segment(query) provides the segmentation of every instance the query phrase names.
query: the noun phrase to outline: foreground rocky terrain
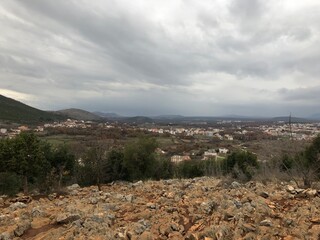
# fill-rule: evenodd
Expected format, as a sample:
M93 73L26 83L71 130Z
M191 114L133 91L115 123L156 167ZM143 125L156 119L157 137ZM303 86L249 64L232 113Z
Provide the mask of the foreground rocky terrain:
M100 193L96 187L81 188L76 184L68 187L65 195L54 194L34 197L21 196L14 199L0 198L0 239L103 239L187 239L191 240L202 239L208 240L235 239L320 239L320 203L319 192L314 189L299 189L294 184L282 183L271 183L267 185L257 182L250 182L242 184L236 182L226 183L214 178L197 178L185 180L171 180L139 182L134 183L120 182L104 186Z

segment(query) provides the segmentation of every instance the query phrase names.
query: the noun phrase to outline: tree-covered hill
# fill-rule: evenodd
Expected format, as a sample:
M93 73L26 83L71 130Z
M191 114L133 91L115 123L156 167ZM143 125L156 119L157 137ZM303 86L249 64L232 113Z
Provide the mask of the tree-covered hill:
M47 121L58 120L63 119L64 117L56 114L40 110L29 106L25 104L10 98L0 95L0 121L9 121L23 123L27 123L32 122L34 123Z
M55 113L60 115L65 116L69 118L80 120L88 120L97 121L102 120L102 117L99 116L93 113L80 109L70 108L72 109L67 109L56 111Z

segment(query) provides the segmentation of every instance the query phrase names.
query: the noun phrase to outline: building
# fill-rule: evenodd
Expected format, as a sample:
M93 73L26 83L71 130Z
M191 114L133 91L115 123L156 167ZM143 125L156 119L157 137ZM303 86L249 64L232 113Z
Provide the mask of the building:
M171 157L171 162L176 163L178 163L184 161L189 161L191 160L190 156L186 155L187 156L175 155Z
M1 128L0 131L1 134L6 134L7 133L7 129L5 128Z
M209 149L209 150L204 152L202 160L214 159L216 160L218 155L216 151L214 150L216 149Z
M222 154L226 154L230 151L226 148L220 148L219 147L218 152Z

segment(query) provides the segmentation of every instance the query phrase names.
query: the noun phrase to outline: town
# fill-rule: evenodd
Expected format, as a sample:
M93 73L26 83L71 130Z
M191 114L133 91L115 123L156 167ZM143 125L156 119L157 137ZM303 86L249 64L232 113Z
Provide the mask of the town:
M116 138L120 143L140 134L155 137L160 143L157 149L157 153L170 158L173 163L178 163L183 161L194 160L223 159L226 155L232 151L240 149L248 149L258 155L258 160L263 161L270 160L271 157L277 155L276 150L268 156L264 151L260 151L267 142L269 148L271 143L274 146L278 146L278 152L284 143L293 142L303 147L320 133L320 122L304 123L290 123L283 121L271 122L237 121L218 121L214 123L198 124L165 124L151 123L135 124L123 122L111 121L102 122L90 121L68 119L65 121L60 121L33 126L23 125L19 125L9 128L1 127L0 132L0 138L11 138L24 131L31 131L50 142L53 139L58 140L64 144L67 137L74 145L81 138L86 139L89 137L102 137L108 139Z

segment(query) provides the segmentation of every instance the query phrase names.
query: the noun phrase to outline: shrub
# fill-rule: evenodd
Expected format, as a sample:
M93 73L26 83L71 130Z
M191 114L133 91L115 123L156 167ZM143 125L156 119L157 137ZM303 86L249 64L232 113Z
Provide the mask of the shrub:
M14 173L10 172L1 172L0 175L0 194L4 194L7 195L12 196L19 192L21 189L21 181L18 175Z

